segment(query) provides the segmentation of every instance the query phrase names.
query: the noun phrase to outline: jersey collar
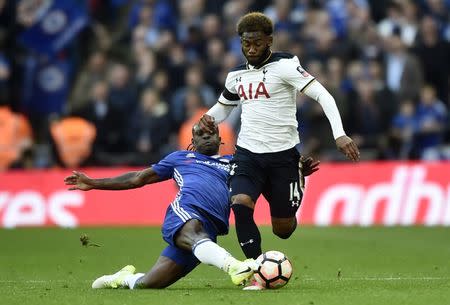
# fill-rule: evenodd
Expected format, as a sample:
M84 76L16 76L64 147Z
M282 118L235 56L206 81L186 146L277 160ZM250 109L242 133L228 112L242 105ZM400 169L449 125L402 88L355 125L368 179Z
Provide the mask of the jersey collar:
M273 55L273 53L270 49L270 53L267 58L258 65L256 66L254 66L248 63L248 61L247 60L246 67L248 69L259 69L269 62L271 59Z

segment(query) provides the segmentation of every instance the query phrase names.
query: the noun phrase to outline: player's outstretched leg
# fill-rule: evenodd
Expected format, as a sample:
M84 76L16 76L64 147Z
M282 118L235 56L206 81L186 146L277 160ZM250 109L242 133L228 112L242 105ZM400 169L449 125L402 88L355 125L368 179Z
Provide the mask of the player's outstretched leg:
M141 289L158 289L167 287L183 277L185 274L184 268L168 257L160 256L155 264L148 273L135 273L135 267L130 265L123 268L114 274L101 276L92 283L92 288L96 289L105 288L118 288Z
M229 274L233 283L237 285L245 284L249 278L253 275L254 271L258 267L256 263L253 259L248 259L244 261L240 261L234 258L230 253L210 239L208 235L205 231L200 221L196 219L192 219L186 223L177 235L175 239L176 245L182 249L188 250L189 246L192 252L197 258L201 262L206 264L215 266Z
M135 267L131 265L127 265L117 272L113 274L109 275L105 275L98 278L93 282L92 287L92 288L96 289L105 288L119 288L124 287L126 286L125 281L126 277L134 275L136 269Z

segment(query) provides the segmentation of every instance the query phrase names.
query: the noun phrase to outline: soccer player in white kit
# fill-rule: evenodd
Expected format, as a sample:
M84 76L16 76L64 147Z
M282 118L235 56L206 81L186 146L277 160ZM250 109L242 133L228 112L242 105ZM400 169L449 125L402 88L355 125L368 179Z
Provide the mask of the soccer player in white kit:
M328 91L312 76L303 69L296 55L271 51L273 27L271 20L262 13L254 12L242 17L237 25L237 31L241 38L242 51L248 63L239 66L230 71L227 76L224 89L217 102L201 119L199 123L200 127L209 131L217 124L225 120L236 105L242 104L241 127L237 142L237 148L231 164L230 185L231 206L235 216L238 241L245 255L249 258L257 258L261 253L261 236L252 216L257 198L263 194L269 203L273 233L285 240L293 233L297 225L296 214L303 196L298 167L300 155L295 147L299 142L296 117L296 99L297 91L305 94L318 102L322 107L330 123L337 147L349 160L358 161L360 153L352 139L345 134L340 115L334 99Z

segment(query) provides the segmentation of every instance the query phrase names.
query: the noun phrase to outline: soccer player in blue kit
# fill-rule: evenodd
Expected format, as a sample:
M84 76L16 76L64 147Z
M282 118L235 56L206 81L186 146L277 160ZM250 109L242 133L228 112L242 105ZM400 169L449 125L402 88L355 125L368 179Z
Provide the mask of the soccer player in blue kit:
M218 156L219 147L221 142L217 126L212 132L204 131L195 125L192 131L193 135L192 144L193 150L177 151L167 156L159 162L144 170L126 173L115 178L93 179L80 172L75 172L65 179L65 183L72 186L68 190L81 190L86 191L94 189L105 190L122 190L136 188L173 178L179 186L179 191L174 200L167 209L162 229L163 239L169 244L162 252L156 263L148 273L135 273L135 267L131 265L126 266L114 274L101 276L93 282L92 288L163 288L172 284L193 270L200 262L218 267L229 274L233 283L237 285L242 284L253 275L253 271L257 266L253 259L248 259L242 262L234 258L228 251L216 244L216 236L227 234L230 209L228 191L227 180L230 169L229 163L231 156Z

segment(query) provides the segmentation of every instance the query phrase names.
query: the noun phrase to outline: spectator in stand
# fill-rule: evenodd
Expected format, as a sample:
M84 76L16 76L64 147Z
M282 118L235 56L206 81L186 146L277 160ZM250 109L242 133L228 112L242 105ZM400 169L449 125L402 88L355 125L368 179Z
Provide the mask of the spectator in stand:
M147 88L143 92L141 96L139 107L130 120L130 124L128 132L128 138L132 149L135 153L130 164L140 166L159 161L167 151L167 147L170 131L169 127L171 123L169 115L168 106L165 101L161 100L160 96L157 90L151 88Z
M146 4L148 5L142 5L140 9L139 14L138 22L133 29L134 32L137 29L141 29L144 33L144 40L147 46L151 46L157 43L161 34L161 29L155 25L154 16L154 6Z
M170 88L169 76L166 70L162 69L159 69L154 72L153 80L152 83L153 87L158 93L161 99L161 100L166 101L165 102L170 100L171 95Z
M414 55L409 53L401 38L401 27L394 27L392 35L385 38L384 45L386 52L385 67L387 83L388 88L398 95L400 99L410 99L414 100L418 99L423 80L422 71L419 63L417 59Z
M93 124L98 132L94 144L94 154L92 160L93 164L100 165L110 165L122 162L120 158L120 153L126 152L125 132L127 127L124 120L124 109L116 107L111 101L111 93L109 88L107 82L100 80L93 84L90 94L90 98L87 105L72 112L72 116L78 116L85 119ZM125 111L129 112L129 109Z
M205 106L210 107L216 103L216 97L215 93L210 86L205 83L202 66L196 65L191 65L187 70L185 74L185 86L175 91L173 98L171 102L171 106L174 121L179 124L186 120L186 107L185 102L187 99L187 93L192 90L198 91L202 98L202 100Z
M273 21L274 25L275 32L280 31L285 31L291 34L295 29L295 25L291 18L292 9L293 9L291 0L275 0L272 5L268 6L263 12Z
M119 110L124 112L129 111L134 111L136 107L137 103L136 93L136 84L131 80L130 75L130 71L129 67L124 64L116 63L111 69L109 77L109 99L111 106Z
M189 64L187 60L186 56L181 45L177 43L172 46L169 50L167 57L167 67L170 77L171 82L170 85L172 91L176 90L184 85L185 81L184 77Z
M354 43L358 43L360 39L364 39L364 36L369 32L367 31L371 26L370 13L368 4L366 0L352 0L350 1L345 1L344 7L343 11L347 11L347 15L345 18L345 23L344 27L349 39ZM335 12L338 14L344 14L346 13ZM376 29L373 30L376 32Z
M448 111L445 105L437 98L435 89L429 85L425 85L421 91L421 98L416 113L417 126L416 143L417 144L416 149L419 157L424 158L426 154L430 156L443 144L444 136L448 121Z
M384 73L382 65L376 60L373 60L368 63L366 68L367 74L372 84L376 98L378 107L383 115L381 121L381 127L383 131L388 131L393 117L398 110L399 106L398 100L392 91L387 87L383 77Z
M444 41L440 38L436 21L430 16L424 16L421 23L419 39L415 52L421 63L423 70L425 82L431 84L436 88L438 97L445 103L450 106L448 99L449 95L450 60L450 47L449 43Z
M212 87L215 92L219 92L222 88L222 83L219 77L225 55L225 46L223 40L217 38L213 38L208 41L207 48L207 63L205 66L205 70L206 82Z
M208 14L203 18L202 27L202 34L205 40L218 39L222 40L224 38L222 26L222 22L219 16L214 14Z
M153 51L148 48L144 47L142 48L135 49L134 56L134 65L135 67L134 82L136 85L137 95L140 95L144 88L151 86L152 84L154 74L157 68L156 57Z
M417 127L415 117L415 107L413 102L409 100L401 102L398 113L393 118L387 139L386 145L384 147L383 154L386 159L395 159L406 160L410 158L412 153L414 142L414 135Z
M153 11L152 18L152 22L157 28L162 29L167 29L174 30L176 26L176 17L173 9L168 1L156 0L136 0L133 4L129 12L128 21L128 25L130 29L134 28L139 22L140 14L143 8L147 6L151 6Z
M367 78L362 78L357 81L356 88L356 99L354 103L351 107L352 111L351 112L349 129L353 139L358 146L363 151L362 155L367 159L375 159L377 156L377 150L382 132L383 121L390 120L391 114L382 112L379 105L385 101L378 100L377 98L372 80ZM388 115L388 119L384 117Z
M407 4L408 16L410 20L406 18L402 4L397 1L391 1L387 9L387 14L386 18L379 22L378 27L378 31L380 35L383 39L387 39L392 36L395 31L399 32L395 35L398 35L400 39L406 46L410 46L414 43L417 32L417 26L414 19L414 8L409 8L415 4L411 3Z
M382 46L381 39L376 29L375 25L371 24L367 24L361 28L359 32L354 32L353 34L354 36L352 42L355 46L357 50L361 55L359 56L363 59L372 60L380 60L382 57Z
M204 57L205 53L205 42L202 36L202 33L199 25L193 25L188 28L188 33L186 37L183 42L183 47L187 57L190 62L195 62L199 60Z
M88 96L86 96L86 92L90 92L93 85L98 81L106 79L108 71L111 67L109 60L106 53L100 50L97 50L92 53L89 58L85 67L81 71L78 76L73 88L71 96L67 105L67 111L70 112L83 107L88 103Z
M189 36L189 32L192 27L200 29L202 24L202 17L205 12L205 0L180 0L177 2L179 17L178 15L177 34L179 40L183 43L187 41Z
M450 3L446 0L425 0L424 7L425 5L425 11L435 19L437 23L438 23L443 26L443 25L449 21L448 19L449 19L448 13L450 9Z

